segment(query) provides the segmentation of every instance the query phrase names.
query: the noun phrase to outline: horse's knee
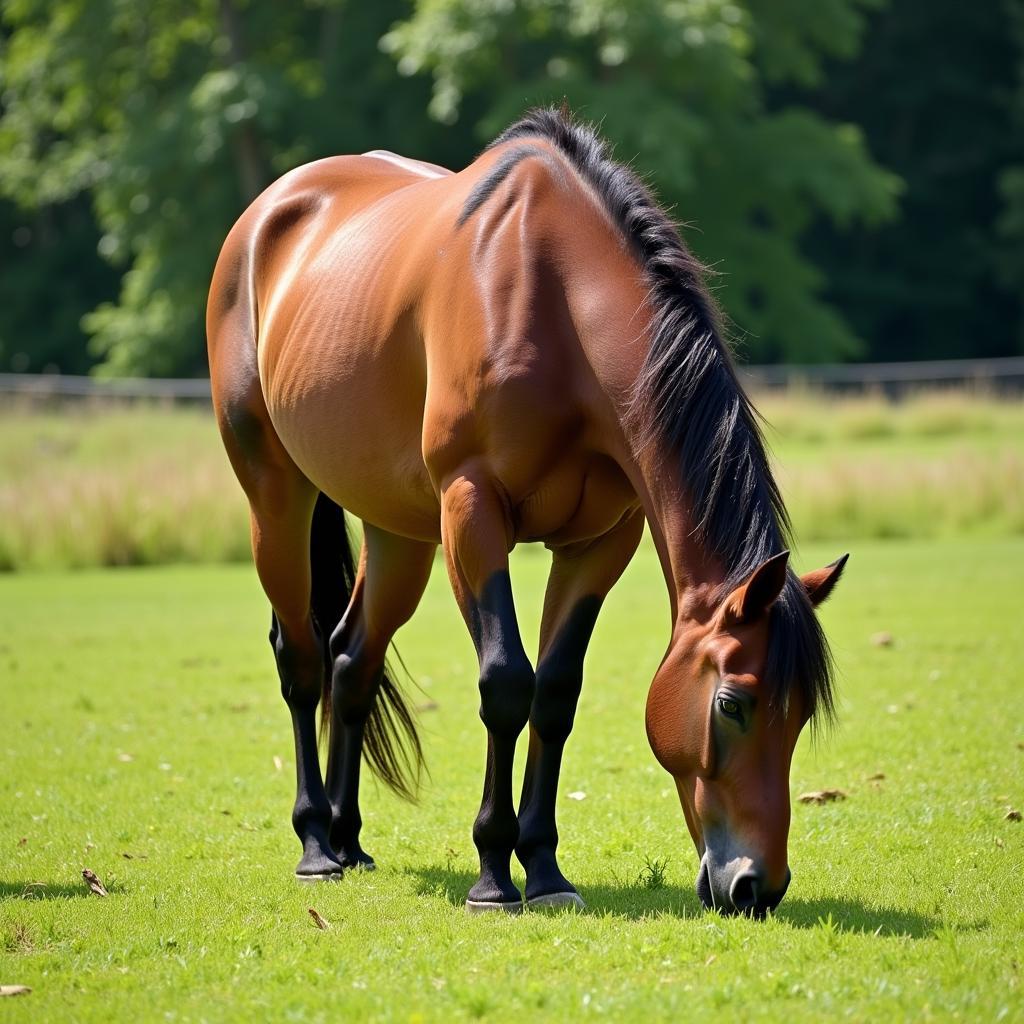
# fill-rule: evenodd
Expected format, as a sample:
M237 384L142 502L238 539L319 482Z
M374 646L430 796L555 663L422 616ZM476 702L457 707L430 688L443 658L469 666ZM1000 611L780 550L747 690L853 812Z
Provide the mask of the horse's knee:
M517 737L528 721L534 694L535 680L534 671L528 660L524 657L507 660L489 660L482 665L479 682L481 699L480 716L489 732L502 736Z
M282 697L290 707L314 706L319 702L322 690L324 668L322 650L311 620L306 627L288 632L283 628L275 615L272 622L269 638L274 654L280 680Z
M352 638L343 649L337 650L332 643L332 667L331 690L332 707L343 723L350 724L364 720L369 714L376 698L384 662L383 652L378 652L376 645L369 645L364 638Z
M532 724L540 739L546 742L564 742L571 732L583 680L581 667L546 663L539 667L536 676L536 689L531 718Z

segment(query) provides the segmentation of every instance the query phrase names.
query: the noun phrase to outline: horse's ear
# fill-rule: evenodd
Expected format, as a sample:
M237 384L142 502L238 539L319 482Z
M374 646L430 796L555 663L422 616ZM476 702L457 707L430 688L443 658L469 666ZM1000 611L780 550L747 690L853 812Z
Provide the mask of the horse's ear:
M849 554L845 554L834 562L820 569L809 572L803 575L801 579L812 605L816 607L822 603L830 594L838 581L849 558Z
M789 555L788 549L768 559L753 572L746 582L735 589L723 603L723 624L727 627L753 622L765 614L781 593L786 581Z

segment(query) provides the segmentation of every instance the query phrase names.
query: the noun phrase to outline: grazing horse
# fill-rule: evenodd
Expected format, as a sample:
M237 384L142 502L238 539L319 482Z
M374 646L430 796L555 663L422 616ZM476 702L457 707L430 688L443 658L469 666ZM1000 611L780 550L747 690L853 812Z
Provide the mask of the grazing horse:
M788 885L789 766L803 724L833 714L829 651L813 609L834 587L846 558L799 578L788 567L786 511L769 466L755 413L739 385L699 264L647 189L588 128L561 111L535 110L505 132L461 173L384 152L324 159L292 171L268 188L243 214L224 243L212 282L207 323L214 404L223 442L249 502L255 566L273 610L271 641L294 732L298 778L292 823L304 847L296 876L324 880L374 863L361 846L358 795L361 758L401 794L414 792L423 758L414 723L384 658L394 632L414 614L440 543L451 585L478 654L480 709L488 740L482 802L473 830L481 871L466 900L470 910L518 910L524 901L509 873L513 851L525 868L527 905L583 905L557 864L555 806L561 760L581 692L584 656L602 602L631 559L648 522L667 583L672 637L647 697L646 726L655 757L673 776L700 861L697 890L705 906L760 916L777 905ZM517 542L542 541L552 552L536 669L525 651L514 608L507 556ZM512 790L514 744L528 722L530 748L518 812ZM315 717L320 704L327 734L327 775L320 775ZM363 522L361 551L353 557L342 508Z

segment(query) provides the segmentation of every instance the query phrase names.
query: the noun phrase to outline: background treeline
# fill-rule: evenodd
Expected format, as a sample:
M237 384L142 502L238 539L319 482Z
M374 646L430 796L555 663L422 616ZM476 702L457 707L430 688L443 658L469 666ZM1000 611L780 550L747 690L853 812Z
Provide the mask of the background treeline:
M742 356L753 361L921 358L1009 354L1024 350L1021 296L1024 272L1024 2L998 0L967 5L951 0L677 0L311 0L286 4L257 0L5 0L0 22L0 370L188 375L205 373L203 315L208 278L220 243L237 214L273 178L298 163L335 153L387 148L459 168L527 105L560 99L601 124L620 155L649 175L700 255L717 269L716 288L734 323Z

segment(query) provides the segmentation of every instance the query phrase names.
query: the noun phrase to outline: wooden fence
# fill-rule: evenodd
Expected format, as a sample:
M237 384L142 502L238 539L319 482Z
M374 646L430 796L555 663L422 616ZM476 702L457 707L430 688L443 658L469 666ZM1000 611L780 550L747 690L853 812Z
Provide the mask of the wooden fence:
M894 398L911 391L939 387L973 387L1010 395L1024 393L1024 357L862 364L742 366L739 374L751 391L773 391L797 388L830 392L878 392ZM102 379L91 377L60 375L0 374L0 398L55 403L95 400L106 401L208 404L210 400L209 379L131 378Z

